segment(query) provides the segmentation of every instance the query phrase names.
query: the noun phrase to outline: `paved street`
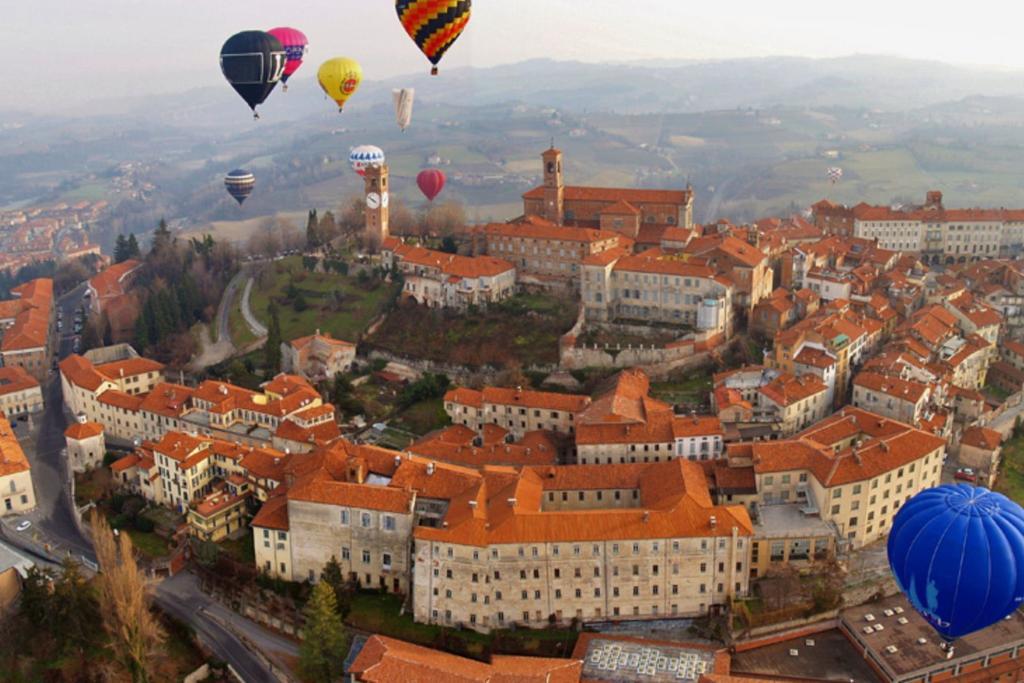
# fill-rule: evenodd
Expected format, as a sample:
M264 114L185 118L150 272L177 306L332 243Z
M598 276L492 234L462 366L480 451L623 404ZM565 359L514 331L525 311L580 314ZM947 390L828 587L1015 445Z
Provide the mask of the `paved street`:
M164 610L192 626L202 641L220 658L230 663L242 680L248 683L274 682L278 680L271 671L272 664L265 658L282 655L297 656L298 650L296 645L267 631L216 603L200 590L197 578L189 572L185 571L161 583L156 592L156 602ZM243 638L249 642L248 648Z

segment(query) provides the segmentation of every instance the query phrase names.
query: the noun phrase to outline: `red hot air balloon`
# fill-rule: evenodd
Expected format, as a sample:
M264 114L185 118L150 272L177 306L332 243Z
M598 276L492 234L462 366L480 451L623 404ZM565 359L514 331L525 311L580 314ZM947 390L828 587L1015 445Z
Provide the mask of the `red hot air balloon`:
M446 180L445 174L440 169L427 169L420 172L417 177L417 184L419 188L429 201L433 201L443 190Z
M296 29L287 27L277 27L266 32L279 40L286 54L286 62L284 71L281 78L283 89L287 91L287 82L289 78L301 65L307 51L308 41L304 33Z

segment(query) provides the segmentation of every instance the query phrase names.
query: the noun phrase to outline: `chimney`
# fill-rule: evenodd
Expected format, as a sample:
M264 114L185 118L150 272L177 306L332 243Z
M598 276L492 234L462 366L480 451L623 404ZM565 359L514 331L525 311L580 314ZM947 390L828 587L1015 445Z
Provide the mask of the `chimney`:
M394 459L394 463L396 467L400 466L401 462L401 457L400 455L396 455Z
M516 505L517 499L514 497L512 497L507 499L507 504L508 502L509 506L514 508Z
M435 471L435 462L431 462L427 464L427 466L426 471L427 475L433 475Z
M475 500L469 500L468 503L470 507L475 509L477 506L477 501Z
M645 524L649 521L649 517L650 513L648 510L644 510L643 513L642 520Z
M717 524L717 519L715 515L711 515L709 519L709 523L711 528L716 528Z

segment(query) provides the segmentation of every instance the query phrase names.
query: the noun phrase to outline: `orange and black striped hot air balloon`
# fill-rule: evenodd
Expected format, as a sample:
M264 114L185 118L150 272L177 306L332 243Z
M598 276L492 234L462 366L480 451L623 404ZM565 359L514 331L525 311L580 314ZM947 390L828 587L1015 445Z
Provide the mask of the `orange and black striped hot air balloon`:
M396 11L405 30L434 66L431 71L432 75L437 75L438 71L437 65L446 52L461 34L469 21L471 10L471 0L396 0Z

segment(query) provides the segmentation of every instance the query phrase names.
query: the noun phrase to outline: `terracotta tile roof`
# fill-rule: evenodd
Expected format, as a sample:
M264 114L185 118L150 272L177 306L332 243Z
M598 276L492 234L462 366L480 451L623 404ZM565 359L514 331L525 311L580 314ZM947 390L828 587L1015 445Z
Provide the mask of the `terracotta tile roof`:
M485 433L482 445L472 445L478 434L463 425L455 425L411 444L405 450L421 457L469 467L481 468L494 465L504 466L549 465L558 464L558 451L555 442L544 432L527 432L519 442L505 443L503 436L488 438L488 432L508 433L494 425L485 425Z
M666 190L623 188L604 188L577 186L565 186L563 197L565 201L592 201L613 203L623 201L636 205L641 204L667 204L686 205L690 200L693 194L687 190ZM543 199L545 190L544 186L539 186L523 194L523 199Z
M430 681L436 683L573 683L580 680L582 661L576 660L494 655L489 664L378 635L369 637L347 671L355 679L369 683L412 683L418 681Z
M262 528L289 531L288 499L281 486L274 490L276 495L271 495L263 504L252 520L250 525L254 528Z
M929 389L928 385L911 380L905 380L895 377L885 376L872 372L860 372L854 379L854 385L916 404L927 394Z
M16 304L8 307L6 313L13 313L14 323L3 332L3 338L0 342L0 351L5 352L20 351L45 347L48 338L53 297L53 281L47 277L30 281L12 289L11 293L16 295Z
M995 450L1001 445L1002 437L999 432L986 427L976 426L972 426L965 430L961 439L961 444L988 450Z
M501 405L523 406L529 408L563 411L575 413L584 409L591 401L588 396L550 392L494 387L485 387L482 392L484 403L491 403Z
M450 402L473 407L478 409L482 407L483 401L483 394L479 391L463 387L456 387L456 388L448 390L444 396L444 402Z
M333 420L305 427L290 419L281 420L275 432L275 437L295 442L325 444L340 437L340 426ZM333 414L333 406L328 406L329 411Z
M686 248L686 252L698 255L702 255L712 252L717 252L726 256L740 265L753 268L766 261L766 255L759 249L730 235L716 235L697 238L690 241Z
M317 334L296 338L289 342L290 346L297 350L301 350L315 340L317 343L331 346L337 348L348 348L356 346L352 343L344 340L333 338L330 333L324 333L322 334Z
M39 382L20 366L14 365L8 366L0 367L0 395L4 395L24 391L36 387L40 387Z
M139 410L166 417L179 417L187 407L189 400L194 393L194 389L180 384L162 382L155 385L151 391L144 395Z
M30 470L30 465L8 420L0 415L0 477Z
M76 423L68 427L65 431L64 434L67 439L80 440L95 437L103 434L104 430L103 425L93 422Z
M972 295L966 293L948 302L957 309L961 314L977 327L999 326L1003 320L1003 316L987 305L974 299Z
M432 250L412 245L401 244L392 248L394 254L403 261L425 268L436 269L444 274L460 278L493 277L515 269L514 265L508 261L490 256L479 256L471 257Z
M671 253L658 248L653 248L639 254L622 256L614 267L614 271L620 271L662 274L711 279L715 279L716 271L709 267L704 259L698 258L686 253Z
M625 200L621 199L610 205L600 210L600 214L619 215L630 215L635 216L641 214L640 210Z
M817 375L807 374L797 377L784 372L767 384L761 387L758 391L780 406L788 406L812 396L826 392L828 388Z
M615 247L603 251L586 256L582 261L582 265L587 266L606 266L632 253L630 248L622 247Z
M413 498L411 492L396 488L312 478L296 482L289 491L288 498L292 500L405 514L411 514Z
M140 395L131 395L117 389L109 389L98 396L97 400L101 403L125 410L130 411L138 411L144 398Z
M72 384L93 391L100 387L104 382L109 380L97 371L91 362L77 354L71 354L58 363L62 375Z
M617 246L620 238L618 233L605 230L564 226L559 226L542 219L538 219L527 222L511 223L494 223L478 227L473 230L478 234L539 239L588 244L612 240Z
M825 351L814 347L807 346L803 346L799 352L794 358L794 363L820 368L827 368L836 364L837 359Z
M110 467L113 473L120 473L140 464L140 457L133 452L118 459L111 464Z
M945 447L945 439L903 423L856 408L847 407L789 440L729 445L728 454L747 452L752 455L755 469L759 473L799 470L807 470L824 486L829 487L868 480L913 462ZM848 446L836 452L834 446L857 437L864 440L859 447Z
M284 481L286 467L289 460L289 456L276 450L263 448L254 448L243 456L238 464L255 479L266 479L280 483Z
M141 261L133 259L128 260L112 265L89 280L89 286L102 298L117 296L125 293L124 277L143 265Z
M153 372L159 373L162 372L165 366L157 361L142 357L138 357L119 361L97 365L96 370L101 374L113 380L125 377L146 374Z

